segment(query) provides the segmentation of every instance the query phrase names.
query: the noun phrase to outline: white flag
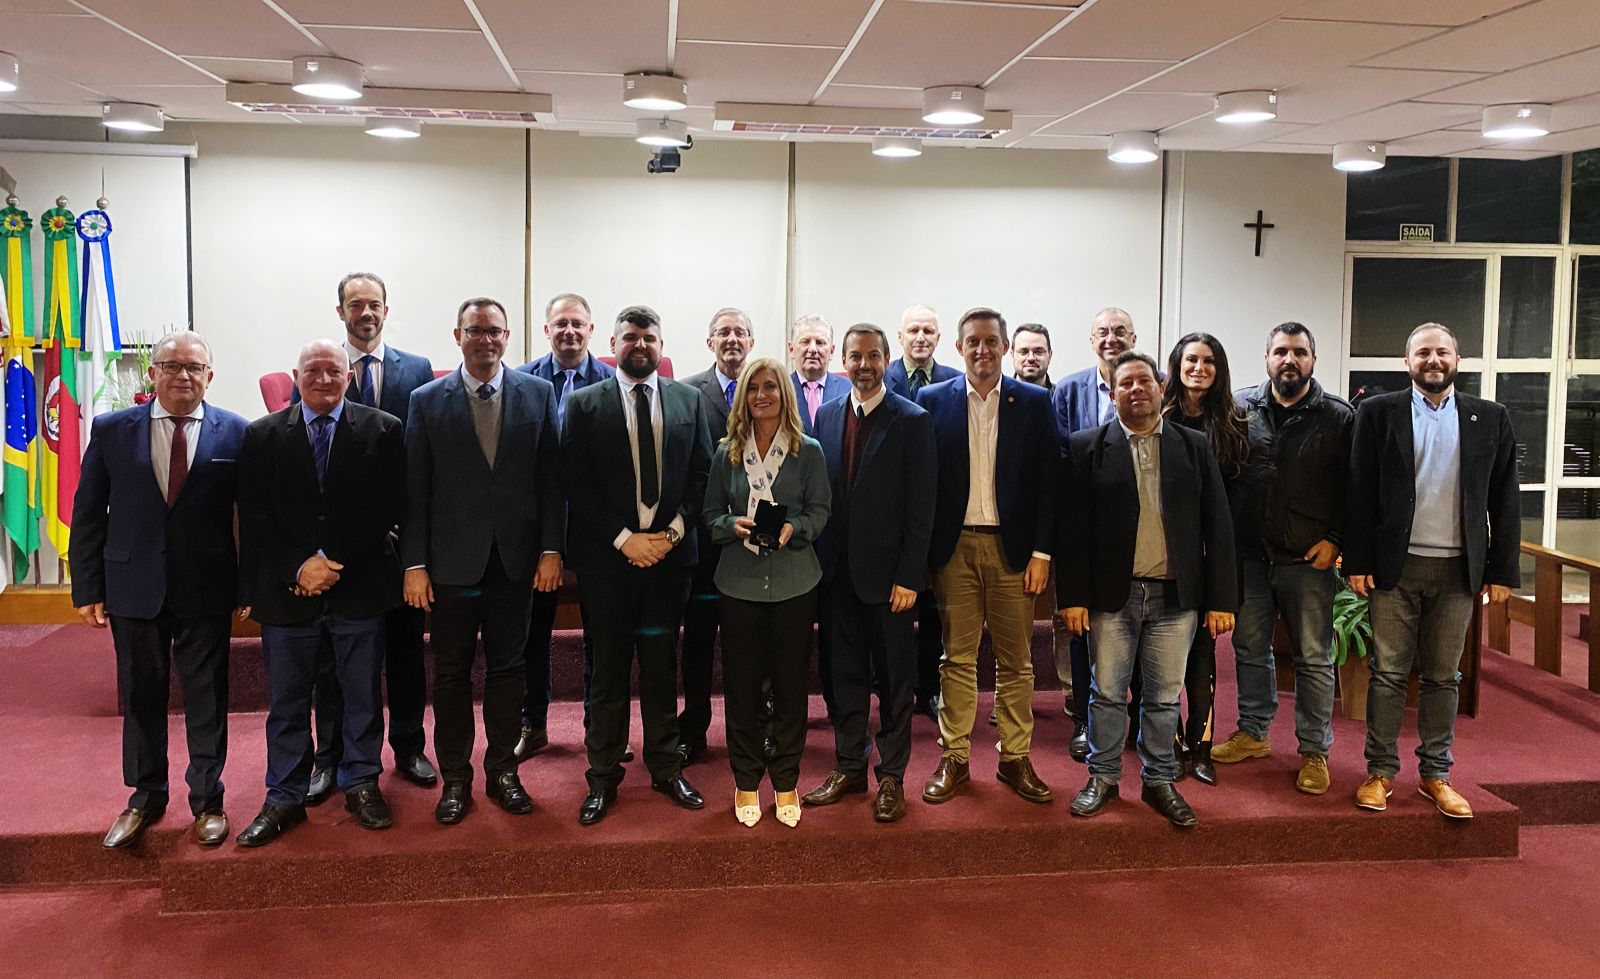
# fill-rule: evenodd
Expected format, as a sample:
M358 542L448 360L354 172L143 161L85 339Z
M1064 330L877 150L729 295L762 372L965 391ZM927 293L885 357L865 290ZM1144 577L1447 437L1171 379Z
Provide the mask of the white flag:
M104 211L85 211L78 219L79 236L84 242L83 263L83 342L90 354L89 358L79 360L79 388L81 409L85 423L79 427L86 447L95 415L113 410L113 402L116 389L116 366L121 354L113 274L108 266L109 256L108 237L112 227Z

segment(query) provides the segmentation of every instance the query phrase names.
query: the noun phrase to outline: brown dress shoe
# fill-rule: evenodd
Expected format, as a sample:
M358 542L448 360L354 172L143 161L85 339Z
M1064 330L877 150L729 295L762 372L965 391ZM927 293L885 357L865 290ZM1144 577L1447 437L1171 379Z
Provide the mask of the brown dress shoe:
M1000 762L997 773L999 781L1010 786L1020 796L1028 801L1038 803L1049 803L1052 799L1052 790L1038 777L1027 755L1013 760Z
M868 786L865 774L847 775L834 769L819 786L803 796L802 800L806 805L817 806L825 806L834 804L842 800L845 795L866 792Z
M197 842L205 847L219 845L229 836L229 824L226 814L219 810L200 813L194 821L194 834Z
M1426 779L1421 781L1419 789L1420 793L1434 803L1439 812L1448 817L1455 819L1470 819L1474 816L1470 804L1451 785L1447 779Z
M1360 808L1379 812L1386 811L1388 798L1392 793L1392 779L1370 774L1355 793L1355 804Z
M892 823L901 819L908 813L901 780L889 775L880 780L874 804L873 818L879 823Z
M937 804L947 801L954 796L957 788L969 780L968 762L956 760L952 755L944 755L932 776L925 782L922 798L926 803Z
M102 845L106 848L118 848L130 845L142 836L147 827L161 817L163 810L145 810L129 807L121 812L104 838Z

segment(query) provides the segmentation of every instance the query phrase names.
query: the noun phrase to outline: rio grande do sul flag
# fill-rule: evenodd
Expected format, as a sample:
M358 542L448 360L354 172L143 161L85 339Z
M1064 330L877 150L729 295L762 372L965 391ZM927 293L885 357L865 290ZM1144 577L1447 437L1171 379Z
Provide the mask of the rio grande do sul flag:
M81 470L81 439L78 379L77 351L56 343L45 352L44 401L41 421L42 449L41 497L45 513L45 533L63 559L68 552L73 502Z

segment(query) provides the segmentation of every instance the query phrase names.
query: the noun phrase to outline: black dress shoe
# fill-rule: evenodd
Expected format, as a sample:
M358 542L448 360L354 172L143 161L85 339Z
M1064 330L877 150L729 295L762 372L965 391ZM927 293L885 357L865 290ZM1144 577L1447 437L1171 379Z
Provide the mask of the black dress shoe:
M625 748L623 753L620 758L621 763L632 763L635 759L635 753L630 744Z
M393 820L391 808L375 783L358 787L345 794L345 808L356 816L357 822L365 829L383 829L392 826Z
M1074 761L1081 763L1085 762L1090 751L1087 729L1085 723L1073 718L1073 732L1069 745L1069 754Z
M446 781L440 799L436 806L434 815L438 822L445 825L452 825L460 823L472 806L470 783L466 781Z
M686 766L692 764L699 759L706 749L705 741L680 741L676 749L681 765Z
M236 839L238 845L246 847L257 847L265 845L276 839L288 829L306 820L305 810L303 806L281 806L266 803L254 819Z
M616 793L614 788L608 788L601 790L591 789L581 805L578 816L579 823L586 826L596 824L604 818L610 805L615 801Z
M1192 752L1191 769L1196 779L1206 785L1217 785L1217 778L1214 764L1210 756L1211 742L1198 742Z
M523 725L520 732L519 739L514 749L514 757L519 762L525 761L531 756L549 745L548 731L543 727L538 728L528 725Z
M1083 788L1073 800L1070 809L1072 816L1091 817L1102 811L1108 803L1120 797L1119 783L1098 776L1091 776Z
M336 786L334 772L327 770L314 770L312 774L305 798L305 805L316 806L327 800Z
M485 793L500 805L506 812L519 815L530 813L533 809L533 803L515 771L507 771L490 780Z
M681 807L696 810L703 808L704 802L700 794L680 774L671 778L651 781L651 789L665 794Z
M1198 821L1195 813L1179 793L1172 783L1144 784L1140 797L1144 801L1178 828L1189 828L1195 826Z
M406 780L423 787L431 787L437 784L438 776L434 767L424 754L418 753L405 758L396 758L396 770Z

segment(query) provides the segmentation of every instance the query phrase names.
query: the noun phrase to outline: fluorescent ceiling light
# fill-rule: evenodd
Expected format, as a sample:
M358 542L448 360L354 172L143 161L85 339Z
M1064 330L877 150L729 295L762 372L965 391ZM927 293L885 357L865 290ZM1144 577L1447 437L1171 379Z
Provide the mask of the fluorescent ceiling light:
M162 111L159 107L145 104L124 102L109 102L103 104L102 125L107 128L127 132L144 133L161 132L164 127L164 120Z
M1277 116L1277 94L1270 91L1243 91L1219 94L1215 99L1213 116L1216 121L1229 124L1244 124L1272 120Z
M421 124L419 120L406 118L370 117L366 120L365 133L374 136L393 139L406 139L420 137Z
M1333 165L1335 169L1348 172L1364 172L1377 170L1386 166L1386 144L1379 142L1357 142L1337 143L1333 148Z
M983 90L975 86L941 86L924 89L922 119L929 123L944 126L970 125L983 121L985 109L985 96Z
M636 124L636 141L645 145L659 147L682 147L690 145L687 125L682 122L663 117L661 118L646 118L638 120Z
M362 94L362 66L344 59L316 56L294 58L292 64L292 87L295 92L315 98L345 101L359 99Z
M20 78L20 67L16 56L0 51L0 93L14 92L18 89Z
M1544 136L1550 132L1551 107L1545 104L1523 103L1488 106L1482 111L1482 134L1486 137L1498 139L1523 139Z
M626 74L623 79L623 102L626 107L653 112L669 112L684 109L688 104L687 82L674 76L645 73Z
M1113 134L1108 147L1108 159L1120 163L1149 163L1159 158L1157 134L1150 132L1130 131Z
M922 155L922 144L920 140L911 138L881 136L873 138L872 147L872 153L877 156L892 158L903 158L916 157Z

